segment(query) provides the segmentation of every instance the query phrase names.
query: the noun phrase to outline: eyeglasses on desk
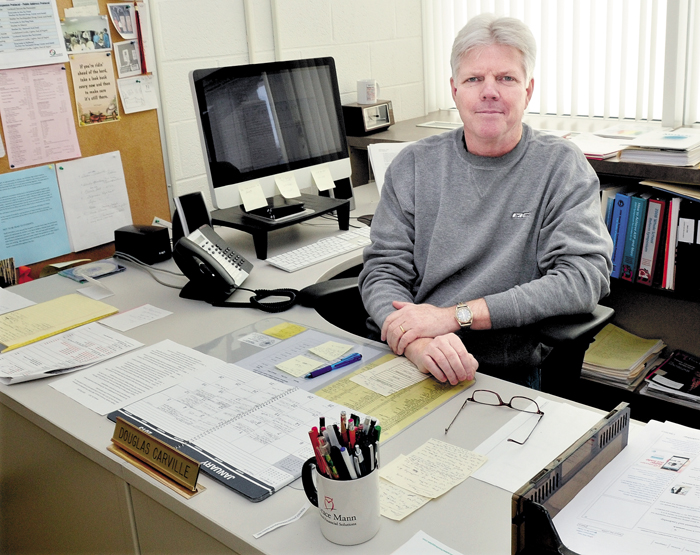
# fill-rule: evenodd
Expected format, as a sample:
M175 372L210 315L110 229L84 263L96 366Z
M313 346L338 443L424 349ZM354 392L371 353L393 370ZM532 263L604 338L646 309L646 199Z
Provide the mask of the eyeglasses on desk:
M475 390L470 397L466 399L450 423L445 429L445 434L447 434L452 425L469 401L484 405L497 406L505 406L518 411L538 415L538 418L534 426L526 438L522 441L509 438L507 441L522 445L528 440L544 415L536 401L530 398L523 396L513 396L508 403L504 402L497 392L489 390Z

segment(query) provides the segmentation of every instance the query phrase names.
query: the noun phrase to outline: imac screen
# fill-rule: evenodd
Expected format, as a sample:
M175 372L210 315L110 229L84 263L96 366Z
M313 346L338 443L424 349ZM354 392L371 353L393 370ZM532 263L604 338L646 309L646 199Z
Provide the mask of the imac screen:
M208 159L210 180L214 189L301 168L348 158L348 152L334 62L332 58L313 59L196 70L191 74L202 137Z

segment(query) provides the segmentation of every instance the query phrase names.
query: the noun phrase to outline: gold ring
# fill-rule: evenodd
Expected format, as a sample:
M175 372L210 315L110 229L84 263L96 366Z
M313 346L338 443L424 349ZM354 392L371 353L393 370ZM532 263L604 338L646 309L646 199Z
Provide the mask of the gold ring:
M399 327L402 332L402 333L406 333L406 329L405 331L404 328L401 326L403 325L399 325Z

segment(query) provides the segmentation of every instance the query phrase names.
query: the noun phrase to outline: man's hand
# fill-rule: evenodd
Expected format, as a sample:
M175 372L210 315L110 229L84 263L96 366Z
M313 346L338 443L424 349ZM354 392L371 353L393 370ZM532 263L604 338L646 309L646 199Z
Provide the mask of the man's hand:
M405 354L407 358L416 365L421 372L432 374L439 382L449 381L450 384L455 385L466 380L473 380L479 363L466 349L460 338L452 332L433 338L420 338L412 342L406 350Z
M434 338L458 330L459 326L454 316L454 307L441 308L428 304L414 304L409 302L393 301L393 305L396 310L387 317L382 328L381 339L386 341L393 352L402 356L408 345L419 338Z

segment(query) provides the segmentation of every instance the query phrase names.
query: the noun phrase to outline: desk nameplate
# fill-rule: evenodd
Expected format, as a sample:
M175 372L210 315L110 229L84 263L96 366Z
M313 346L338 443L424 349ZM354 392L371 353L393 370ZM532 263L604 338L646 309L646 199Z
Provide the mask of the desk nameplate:
M166 443L141 430L132 424L118 417L112 439L113 444L108 447L110 451L130 462L156 479L189 498L203 489L197 487L197 480L199 475L200 463L191 457L178 451Z

